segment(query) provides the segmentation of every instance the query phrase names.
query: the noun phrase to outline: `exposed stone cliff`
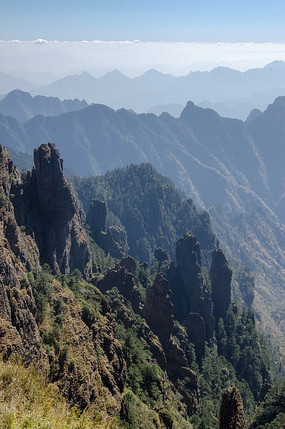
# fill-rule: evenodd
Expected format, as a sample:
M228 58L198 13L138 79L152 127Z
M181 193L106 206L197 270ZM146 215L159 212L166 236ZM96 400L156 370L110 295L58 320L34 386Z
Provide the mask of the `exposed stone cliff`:
M110 226L106 231L106 226L107 206L105 202L99 199L95 199L90 202L89 208L87 214L86 222L96 243L104 250L107 255L108 253L115 258L121 259L126 253L128 249L127 236L126 229L122 226Z
M162 344L165 345L169 340L174 327L173 309L173 305L170 298L171 294L169 283L161 274L157 274L157 275L152 286L148 287L146 293L146 297L143 314L153 332L158 336Z
M149 325L151 329L158 337L162 345L167 361L166 369L171 379L175 382L180 378L187 377L188 383L186 390L181 391L190 412L197 412L199 408L198 401L198 383L196 374L190 369L184 352L171 337L174 328L173 305L171 301L171 290L168 280L164 278L162 274L158 272L152 286L147 287L145 304L142 313Z
M92 271L91 256L86 233L82 225L82 219L79 207L63 172L63 163L58 150L53 143L39 145L34 151L34 158L35 166L32 173L28 173L23 185L23 199L22 210L18 212L19 220L31 230L39 249L41 263L48 263L55 273L69 274L77 267L88 279Z
M40 367L49 380L57 384L69 402L83 409L94 401L103 407L105 399L112 403L111 413L118 414L121 404L122 393L125 383L126 365L120 344L115 335L115 323L106 300L98 291L90 290L90 309L87 313L76 300L71 292L53 278L41 277L40 260L47 262L52 250L54 257L54 269L68 273L74 268L81 268L76 263L74 252L78 252L78 257L88 255L88 248L76 203L62 172L62 165L57 152L53 145L43 145L35 153L36 168L22 187L18 174L6 150L0 145L0 352L5 360L11 355L23 358L27 364L32 363ZM45 302L49 302L50 311L43 313L40 321L38 317L39 312L34 297L39 294L38 287L44 296ZM25 220L27 206L34 209L27 218L35 222L26 227L17 225L12 199L18 211L18 219ZM43 245L53 236L53 248L45 249ZM96 312L92 306L95 301L101 310L100 317L96 317ZM55 333L56 326L60 326L61 338ZM40 229L41 221L45 227L49 226L49 230ZM48 344L48 356L42 343ZM27 271L34 271L33 275L27 275ZM49 296L44 290L49 287ZM38 248L33 238L37 238ZM65 259L59 259L65 253ZM85 260L81 262L83 270ZM59 238L66 241L60 243ZM33 201L37 203L28 206ZM33 194L28 194L29 189Z
M103 278L98 281L97 285L102 292L104 293L114 287L118 288L119 292L129 301L130 301L133 307L136 312L140 312L142 301L141 291L140 293L138 278L136 276L135 269L136 265L135 260L131 257L126 257L121 260L120 264L118 264L107 271Z
M214 302L214 314L217 320L220 317L224 317L231 302L231 285L232 271L229 266L227 261L221 249L212 251L212 262L210 270L210 274L212 289L212 298Z
M195 236L188 232L176 242L176 253L177 267L174 263L170 264L168 272L168 278L170 282L173 293L174 311L176 317L187 329L188 336L191 342L195 345L196 353L199 363L205 352L205 341L209 341L212 337L215 327L215 320L213 314L213 303L211 296L204 283L201 268L201 252L200 245Z
M177 268L180 274L183 285L185 296L187 300L187 312L195 312L200 307L200 303L203 291L203 280L201 272L201 252L200 245L197 241L196 237L190 233L188 233L178 240L176 244L176 254Z

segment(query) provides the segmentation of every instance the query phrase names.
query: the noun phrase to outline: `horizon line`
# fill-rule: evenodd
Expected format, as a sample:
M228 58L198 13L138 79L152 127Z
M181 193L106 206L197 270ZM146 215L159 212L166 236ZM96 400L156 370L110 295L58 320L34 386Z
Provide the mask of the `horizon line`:
M183 44L187 45L191 44L208 45L285 45L285 41L283 42L278 42L266 41L262 42L248 41L239 41L235 42L225 41L211 41L207 42L203 41L188 41L174 40L170 41L160 40L142 40L138 39L128 40L103 40L99 39L81 40L56 40L58 39L50 40L42 38L38 38L36 39L28 40L12 39L4 40L0 39L0 43L32 43L36 44L57 43L83 43L106 44L111 44L115 43L122 44L130 44L134 43L136 44L140 43L145 44L151 43L164 44Z

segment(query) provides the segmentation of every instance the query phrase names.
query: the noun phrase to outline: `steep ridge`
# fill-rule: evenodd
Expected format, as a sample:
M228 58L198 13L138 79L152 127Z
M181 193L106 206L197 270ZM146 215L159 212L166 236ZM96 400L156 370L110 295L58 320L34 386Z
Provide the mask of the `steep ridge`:
M117 224L121 225L127 230L130 253L146 260L152 255L156 247L163 246L174 256L174 249L168 244L173 240L183 233L179 225L187 225L190 230L194 231L202 245L204 255L215 246L209 230L205 236L207 217L192 210L190 202L185 201L181 206L179 195L170 192L171 188L169 184L161 182L162 178L155 175L150 166L140 165L118 170L96 178L75 179L74 183L86 212L92 198L99 198L107 201L109 211L117 218ZM227 254L231 256L231 260L238 269L233 272L234 288L234 293L239 294L239 270L250 266L255 275L255 304L268 333L275 333L281 348L283 347L282 339L284 299L283 279L284 269L284 228L269 209L260 208L251 206L248 213L243 211L230 212L220 206L210 210L214 227ZM147 196L151 189L151 195L156 195L157 205L154 205L153 197ZM149 240L150 236L156 237L155 243ZM191 215L187 222L186 212ZM202 224L204 233L200 233ZM157 207L155 213L154 219L154 207ZM274 319L278 322L278 328Z

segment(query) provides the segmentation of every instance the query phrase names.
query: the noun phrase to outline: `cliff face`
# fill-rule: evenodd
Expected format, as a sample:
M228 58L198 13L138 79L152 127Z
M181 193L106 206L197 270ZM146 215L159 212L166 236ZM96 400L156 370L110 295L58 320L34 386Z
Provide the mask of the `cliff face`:
M102 292L104 293L114 287L118 288L119 292L131 303L135 311L139 313L142 301L142 297L139 288L139 284L138 279L135 274L136 266L135 260L131 257L127 257L122 259L120 263L113 267L108 270L102 279L97 282L97 285Z
M176 254L177 266L172 263L169 268L168 273L168 278L170 282L173 293L174 309L175 315L183 324L187 329L188 336L191 342L195 345L196 353L199 363L205 352L205 342L211 340L215 327L215 320L213 314L213 302L211 296L204 283L201 271L201 252L200 245L195 236L188 232L176 242Z
M31 237L25 234L18 225L15 219L14 209L11 200L15 196L12 192L19 182L19 176L6 150L0 144L0 258L0 352L4 358L15 352L19 353L24 357L27 362L43 360L42 362L45 366L46 360L45 353L42 349L39 332L35 319L36 307L30 284L25 277L26 269L35 269L39 267L39 253L37 247Z
M220 317L224 317L231 302L231 285L232 271L229 266L227 261L221 249L212 251L212 262L210 271L210 275L212 288L212 298L214 302L214 314L217 320Z
M83 228L80 210L69 185L66 180L63 173L63 164L58 151L54 144L50 143L36 148L34 152L34 158L35 166L31 174L28 173L22 189L23 197L22 207L18 214L20 218L20 222L26 225L32 232L39 249L40 255L41 263L48 263L52 269L57 274L62 273L67 274L71 273L76 268L85 274L86 278L90 277L92 269L91 258L86 232Z
M177 268L180 274L184 290L185 296L187 300L187 312L195 312L199 307L202 294L203 280L201 272L201 252L200 245L197 241L196 237L189 233L178 240L176 244L176 254Z
M125 228L121 226L111 226L106 230L106 226L107 206L105 202L99 199L95 199L90 202L86 220L87 224L90 228L92 236L97 244L104 250L107 255L108 253L115 258L121 259L127 252L128 248L127 238L127 234Z
M186 388L179 390L187 405L189 413L197 412L199 409L198 394L198 381L195 372L190 369L186 356L182 348L178 346L176 342L171 337L174 327L173 305L171 301L171 290L168 280L164 278L162 274L158 272L152 286L147 287L145 304L143 308L142 313L151 329L158 337L162 345L166 359L166 371L173 382L176 383L179 378L187 378L188 382Z
M153 332L158 336L162 344L166 344L169 340L174 327L173 306L171 299L171 292L169 282L160 274L157 275L152 286L148 287L146 293L146 297L143 314Z

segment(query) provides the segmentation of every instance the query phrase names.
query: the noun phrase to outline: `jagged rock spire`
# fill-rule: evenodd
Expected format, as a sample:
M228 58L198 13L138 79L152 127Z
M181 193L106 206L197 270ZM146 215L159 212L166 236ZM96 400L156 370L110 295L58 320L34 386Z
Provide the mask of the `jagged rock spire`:
M214 315L217 321L219 317L224 317L231 302L231 285L232 271L229 266L227 261L221 249L212 251L212 262L210 270L210 274L212 289L212 298L214 302Z
M23 185L21 212L21 222L29 228L32 232L39 249L41 263L48 263L55 274L70 274L74 269L78 269L89 279L92 270L91 257L87 235L83 227L81 213L77 202L63 172L63 162L56 147L53 143L39 145L34 151L34 166L32 173L28 173Z

